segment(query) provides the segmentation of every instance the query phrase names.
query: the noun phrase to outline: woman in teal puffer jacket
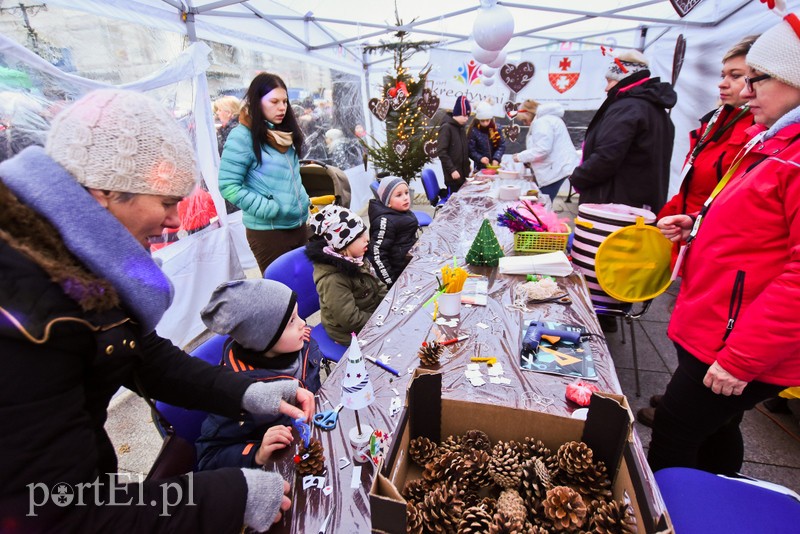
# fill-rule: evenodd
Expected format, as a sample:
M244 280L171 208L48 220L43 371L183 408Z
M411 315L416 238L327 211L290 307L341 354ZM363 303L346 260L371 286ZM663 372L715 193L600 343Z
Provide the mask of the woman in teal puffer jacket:
M304 138L288 100L286 84L275 74L261 73L253 79L246 95L246 104L239 117L240 125L233 129L226 140L221 158L219 177L219 186L222 196L242 210L247 239L262 273L271 262L284 253L305 244L308 239L307 221L310 201L301 181L299 169L299 156Z

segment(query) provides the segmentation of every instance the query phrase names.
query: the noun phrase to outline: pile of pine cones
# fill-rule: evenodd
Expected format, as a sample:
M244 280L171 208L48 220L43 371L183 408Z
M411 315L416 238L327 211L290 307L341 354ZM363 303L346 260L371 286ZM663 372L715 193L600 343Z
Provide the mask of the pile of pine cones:
M527 438L522 442L513 441L492 443L484 432L472 429L460 437L450 436L439 445L424 437L410 441L409 457L424 469L422 478L408 482L402 493L407 501L407 531L412 534L435 533L547 534L560 532L610 534L632 534L637 532L634 513L630 506L612 498L611 483L603 462L593 460L592 450L583 442L564 443L554 454L539 440Z

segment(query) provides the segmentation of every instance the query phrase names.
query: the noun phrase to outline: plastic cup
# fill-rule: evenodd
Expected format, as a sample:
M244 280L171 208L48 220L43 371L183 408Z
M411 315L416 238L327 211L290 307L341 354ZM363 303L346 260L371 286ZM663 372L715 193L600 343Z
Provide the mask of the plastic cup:
M438 297L439 309L439 313L444 316L456 316L460 314L461 304L461 292L455 293L443 293Z

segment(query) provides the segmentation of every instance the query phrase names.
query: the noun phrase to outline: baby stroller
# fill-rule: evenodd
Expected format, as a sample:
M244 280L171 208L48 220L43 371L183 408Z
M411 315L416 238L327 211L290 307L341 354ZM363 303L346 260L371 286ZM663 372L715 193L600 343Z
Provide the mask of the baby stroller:
M313 213L327 204L335 204L349 208L351 197L351 189L348 177L343 171L336 167L314 160L300 160L300 173L302 183L311 200Z

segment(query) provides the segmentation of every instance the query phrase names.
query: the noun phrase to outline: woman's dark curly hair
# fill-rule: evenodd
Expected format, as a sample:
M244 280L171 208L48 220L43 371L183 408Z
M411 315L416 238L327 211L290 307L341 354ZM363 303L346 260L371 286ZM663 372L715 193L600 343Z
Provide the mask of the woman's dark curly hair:
M259 164L261 164L261 145L266 142L268 129L261 105L261 101L264 96L276 88L287 90L285 83L279 76L269 73L260 73L253 79L246 93L246 100L250 117L252 122L251 129L254 153ZM295 116L292 106L287 104L286 112L281 125L275 125L275 129L291 133L294 147L300 158L304 141L304 137Z

